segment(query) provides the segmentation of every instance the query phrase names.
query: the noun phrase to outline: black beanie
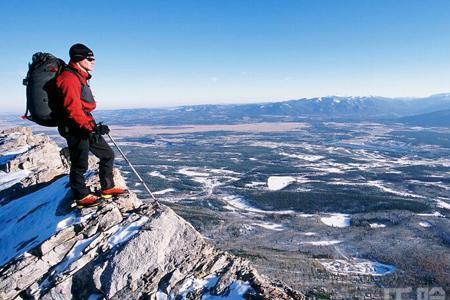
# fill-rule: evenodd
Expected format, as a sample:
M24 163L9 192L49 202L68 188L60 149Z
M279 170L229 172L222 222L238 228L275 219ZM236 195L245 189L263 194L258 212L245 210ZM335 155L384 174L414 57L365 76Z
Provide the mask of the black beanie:
M78 62L90 56L94 56L94 55L91 49L90 49L86 46L80 43L72 45L69 51L70 59L71 61Z

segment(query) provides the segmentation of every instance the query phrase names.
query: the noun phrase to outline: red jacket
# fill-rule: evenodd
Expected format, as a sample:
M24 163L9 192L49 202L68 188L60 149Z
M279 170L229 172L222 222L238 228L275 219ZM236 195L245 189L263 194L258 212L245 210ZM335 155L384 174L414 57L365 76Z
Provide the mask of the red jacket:
M89 114L97 107L95 102L90 103L82 100L81 97L81 92L82 86L81 82L85 85L87 81L91 76L90 74L82 70L74 63L70 63L69 66L76 71L80 76L75 75L72 71L63 71L60 75L56 77L56 84L63 98L63 107L65 115L65 118L69 119L70 123L85 131L90 132L94 130L95 123L93 117Z

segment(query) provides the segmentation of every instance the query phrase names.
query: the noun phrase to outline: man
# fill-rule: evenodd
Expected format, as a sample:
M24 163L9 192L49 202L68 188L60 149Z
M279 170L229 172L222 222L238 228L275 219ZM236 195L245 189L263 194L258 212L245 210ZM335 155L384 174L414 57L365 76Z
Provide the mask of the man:
M115 195L123 194L126 190L114 186L113 174L114 152L102 136L110 132L108 126L96 123L91 113L96 107L96 103L89 85L90 73L94 68L95 60L92 50L82 44L75 44L69 49L70 62L66 69L56 78L56 84L61 97L60 118L59 133L67 140L70 156L71 167L70 172L70 185L79 208L94 206L98 205L102 198L110 198ZM101 188L101 196L94 195L86 185L84 175L88 168L88 157L89 151L99 158L99 173Z

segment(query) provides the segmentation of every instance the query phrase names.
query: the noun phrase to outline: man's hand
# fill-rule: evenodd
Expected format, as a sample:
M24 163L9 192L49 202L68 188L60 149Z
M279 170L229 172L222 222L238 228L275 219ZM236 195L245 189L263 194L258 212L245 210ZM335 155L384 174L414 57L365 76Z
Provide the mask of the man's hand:
M94 133L101 135L109 134L110 130L108 126L101 123L99 123L95 126L94 131Z

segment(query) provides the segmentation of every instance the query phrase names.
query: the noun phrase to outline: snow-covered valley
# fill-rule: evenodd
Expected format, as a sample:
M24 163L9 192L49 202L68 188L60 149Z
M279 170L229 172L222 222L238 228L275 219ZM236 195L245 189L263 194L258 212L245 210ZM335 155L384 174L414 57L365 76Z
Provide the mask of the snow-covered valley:
M157 142L144 147L126 147L129 154L142 170L150 175L147 179L157 192L160 199L175 209L219 247L251 258L263 270L300 288L308 288L304 278L316 277L320 268L309 271L307 276L289 276L309 268L315 259L326 257L320 264L324 271L347 279L357 275L365 277L369 286L373 276L389 283L395 276L397 284L410 277L397 278L398 270L414 273L419 267L419 261L411 263L405 261L402 249L413 247L417 253L424 253L429 260L433 258L428 253L430 238L445 235L450 213L448 187L450 183L450 146L421 140L425 131L448 137L450 133L446 129L408 128L399 124L392 126L374 123L327 123L310 123L283 132L270 130L247 132L217 131L162 134L155 133L149 136ZM450 251L436 243L439 255L450 255ZM280 262L277 257L281 252L286 261ZM121 163L123 170L129 170L125 163ZM139 141L139 137L134 136L132 142ZM136 182L131 175L127 180ZM120 136L126 142L126 136Z

